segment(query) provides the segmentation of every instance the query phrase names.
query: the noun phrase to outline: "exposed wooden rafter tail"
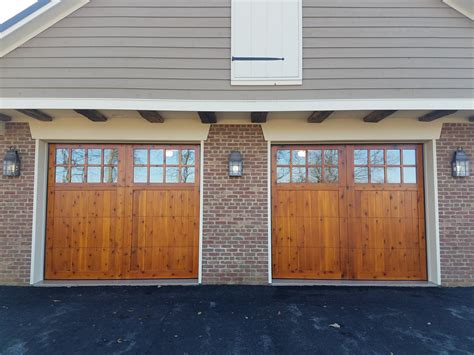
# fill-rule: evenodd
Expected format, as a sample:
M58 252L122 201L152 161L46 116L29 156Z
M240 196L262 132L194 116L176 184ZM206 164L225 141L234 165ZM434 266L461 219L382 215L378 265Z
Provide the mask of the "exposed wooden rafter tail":
M387 117L397 112L397 110L380 110L376 111L373 111L363 118L363 121L369 123L376 123L381 121Z
M5 114L1 113L0 114L0 122L9 122L11 121L11 117Z
M310 123L321 123L334 113L334 111L315 111L307 118L307 122Z
M268 112L251 112L251 122L254 123L265 123L267 120Z
M432 111L418 118L419 121L424 122L430 122L443 117L453 114L457 112L457 110L435 110L437 111Z
M74 111L83 116L94 122L105 122L109 119L106 116L99 111L97 110L74 110Z
M35 109L18 109L17 111L23 114L38 120L40 121L49 122L53 120L53 117L46 113L42 111Z
M217 123L217 118L215 112L198 112L198 114L203 124L210 124Z
M142 118L143 118L149 122L152 123L163 123L164 121L164 119L159 112L155 111L151 111L139 110L138 112Z

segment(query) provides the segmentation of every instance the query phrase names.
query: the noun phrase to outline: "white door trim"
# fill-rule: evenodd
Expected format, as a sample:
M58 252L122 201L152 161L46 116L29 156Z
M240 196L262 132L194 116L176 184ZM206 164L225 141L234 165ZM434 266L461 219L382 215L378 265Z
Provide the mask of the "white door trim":
M204 139L200 143L200 202L200 207L199 212L200 210L199 221L199 255L198 259L199 263L198 270L198 284L202 284L202 275L203 265L202 261L203 249L203 234L204 202L203 204L204 198L203 190L204 184Z
M439 236L439 218L438 195L437 168L436 141L437 140L433 139L428 141L422 142L423 146L424 191L425 201L425 224L426 246L427 274L427 282L437 285L441 285L440 239ZM271 233L272 220L271 213L271 181L272 177L271 168L272 160L271 151L272 145L269 140L269 158L268 156L269 172L268 182L269 184L269 192L268 196L269 202L268 238L269 260L269 283L272 283L271 252L272 252ZM320 144L321 142L314 141L312 142L305 142L305 144ZM332 144L346 144L346 142L332 142ZM278 141L273 144L277 145Z
M272 272L272 146L271 141L267 141L267 160L268 168L267 179L268 201L267 206L268 212L267 210L268 218L268 283L271 284L273 279Z
M48 188L47 182L49 166L48 162L49 152L49 144L53 142L35 139L35 161L34 184L34 193L32 223L32 245L31 250L30 285L43 285L44 279L45 258L46 236L47 204ZM204 141L200 141L200 205L199 228L199 252L198 283L202 283L202 248L203 214L203 175ZM64 285L70 285L74 281L64 282ZM62 283L61 282L56 281L51 285L57 285ZM70 141L76 143L82 143L79 141ZM148 140L147 142L143 144L149 144ZM122 280L126 283L128 280Z

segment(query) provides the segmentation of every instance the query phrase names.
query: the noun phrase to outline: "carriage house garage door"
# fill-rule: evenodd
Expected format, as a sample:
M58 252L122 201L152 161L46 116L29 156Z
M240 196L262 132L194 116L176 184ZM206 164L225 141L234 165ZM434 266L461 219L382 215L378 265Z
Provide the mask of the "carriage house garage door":
M49 161L45 279L140 279L163 278L197 278L198 268L199 211L199 146L121 145L116 144L98 145L54 145L50 146Z
M418 145L376 145L332 146L274 146L272 150L273 161L272 170L272 244L273 278L381 280L426 280L426 253L423 193L422 147Z

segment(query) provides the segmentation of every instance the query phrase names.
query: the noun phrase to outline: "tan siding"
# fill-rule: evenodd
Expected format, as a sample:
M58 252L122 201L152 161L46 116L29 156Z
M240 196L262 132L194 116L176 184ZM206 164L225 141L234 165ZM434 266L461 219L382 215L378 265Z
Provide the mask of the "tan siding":
M439 98L472 97L474 72L473 58L474 46L473 22L437 0L303 0L304 64L303 85L286 87L231 87L230 80L230 0L92 0L89 4L74 13L0 60L1 95L7 97L74 97L174 99L312 99L403 98Z

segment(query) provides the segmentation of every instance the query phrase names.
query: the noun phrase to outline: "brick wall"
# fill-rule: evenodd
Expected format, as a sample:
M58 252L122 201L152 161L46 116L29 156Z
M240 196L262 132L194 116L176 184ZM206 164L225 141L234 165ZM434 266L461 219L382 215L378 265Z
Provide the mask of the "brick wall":
M462 147L469 156L472 164L474 164L474 125L469 123L452 123L443 125L441 138L437 143L438 184L439 194L440 230L442 284L446 286L469 285L474 286L474 176L467 178L452 178L451 173L451 168L450 164L453 154L457 147ZM471 175L474 171L471 164Z
M34 167L35 144L31 138L28 123L5 123L5 135L0 135L0 161L3 169L3 157L9 146L14 146L18 149L22 165L22 172L20 177L14 178L7 178L0 174L0 284L29 284L31 244L33 199Z
M212 125L204 149L204 189L203 252L203 283L230 283L265 284L268 280L268 250L267 177L267 145L260 125ZM244 162L244 176L239 178L229 178L228 173L228 155L232 150L241 151Z

